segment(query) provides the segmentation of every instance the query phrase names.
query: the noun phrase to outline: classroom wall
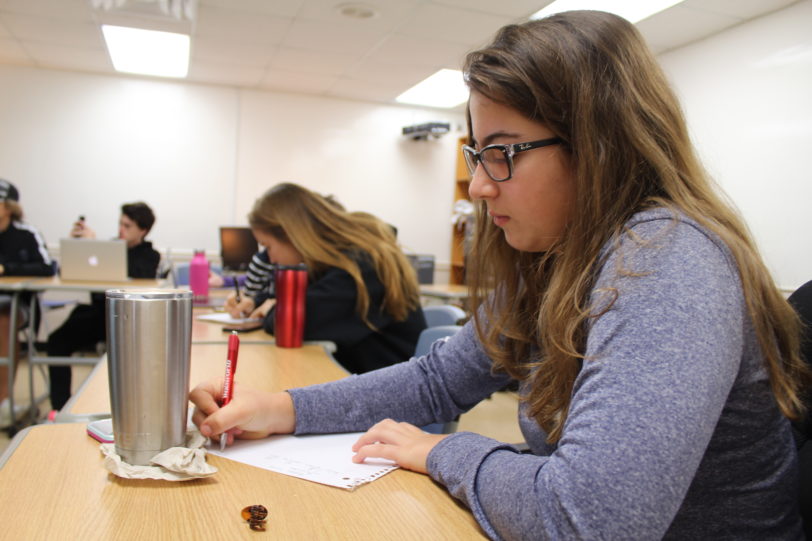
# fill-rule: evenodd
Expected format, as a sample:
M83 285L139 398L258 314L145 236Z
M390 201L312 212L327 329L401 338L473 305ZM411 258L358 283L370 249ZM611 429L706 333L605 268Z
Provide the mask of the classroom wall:
M774 13L740 25L710 38L662 55L660 60L675 86L684 107L694 141L708 170L742 213L779 285L786 290L793 290L812 278L812 87L812 1L806 0Z
M277 181L296 181L323 192L335 194L349 209L374 212L398 227L402 243L411 251L436 255L439 267L448 262L456 132L433 141L411 141L400 136L401 126L434 120L448 120L457 127L463 123L462 115L424 109L153 80L74 73L0 65L0 175L19 185L28 219L42 230L50 244L56 244L79 213L104 236L115 234L119 202L143 198L155 206L159 219L152 237L159 247L187 251L200 246L216 253L218 224L242 224L255 196ZM806 236L812 231L812 213L806 210L812 195L812 32L812 0L805 0L780 11L743 24L700 42L663 54L660 58L682 101L694 140L708 169L744 215L780 286L790 291L812 277L812 256Z
M101 237L115 236L121 202L143 199L155 209L158 219L150 237L157 246L183 257L195 248L219 251L218 224L243 224L255 198L276 182L291 181L337 197L349 210L368 210L397 227L405 250L436 255L439 264L449 260L456 133L422 142L402 137L401 127L429 121L449 121L455 130L463 125L463 115L424 109L154 80L85 74L0 65L0 176L18 184L27 220L39 228L50 245L57 245L80 213Z

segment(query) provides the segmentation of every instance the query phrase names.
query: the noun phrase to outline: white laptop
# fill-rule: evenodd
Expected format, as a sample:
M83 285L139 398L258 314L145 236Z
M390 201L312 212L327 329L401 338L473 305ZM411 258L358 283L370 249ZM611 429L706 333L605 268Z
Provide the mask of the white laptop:
M60 275L62 280L72 280L114 282L124 282L128 281L127 272L127 249L125 240L105 240L65 238L60 240Z

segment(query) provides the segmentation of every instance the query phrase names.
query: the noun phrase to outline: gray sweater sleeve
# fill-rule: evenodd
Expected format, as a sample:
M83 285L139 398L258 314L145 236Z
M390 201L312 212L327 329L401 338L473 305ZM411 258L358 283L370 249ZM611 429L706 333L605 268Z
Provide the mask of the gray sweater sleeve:
M570 410L561 440L548 456L521 454L498 442L469 433L452 434L433 449L428 458L429 474L469 505L483 529L493 539L662 539L681 505L710 440L738 370L742 350L744 310L738 277L724 249L691 224L666 220L639 223L633 230L643 241L642 246L625 237L620 260L616 251L603 266L592 299L603 303L614 287L618 297L610 310L595 321L589 331L586 358L575 384Z
M470 322L460 332L446 340L437 341L432 346L428 355L363 374L350 376L339 381L290 390L296 412L296 433L344 432L366 430L382 419L389 418L422 426L430 423L450 421L508 383L511 379L504 374L492 374L490 360L483 352Z

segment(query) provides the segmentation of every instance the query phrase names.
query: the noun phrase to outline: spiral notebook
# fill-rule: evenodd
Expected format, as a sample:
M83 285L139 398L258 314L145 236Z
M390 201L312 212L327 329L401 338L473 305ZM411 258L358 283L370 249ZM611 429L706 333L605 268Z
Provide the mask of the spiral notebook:
M208 448L209 453L239 462L283 474L349 490L353 490L359 486L372 481L398 468L393 462L383 459L368 460L362 464L352 463L352 446L363 433L346 433L342 434L310 435L299 436L279 435L257 440L239 440L221 452L214 443Z

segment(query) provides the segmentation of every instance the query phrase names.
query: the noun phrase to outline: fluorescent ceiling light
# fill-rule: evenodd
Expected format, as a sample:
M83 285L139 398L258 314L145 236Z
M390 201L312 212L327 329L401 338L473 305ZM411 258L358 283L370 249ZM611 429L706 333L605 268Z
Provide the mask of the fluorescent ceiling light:
M190 40L189 35L159 31L117 26L103 25L102 28L109 53L115 69L121 72L170 77L186 77L188 71Z
M632 23L636 23L656 13L671 7L681 2L683 0L557 0L530 16L531 19L537 19L560 12L575 10L597 10L609 12L623 17Z
M432 75L403 93L396 98L396 102L436 107L451 108L463 103L468 99L469 91L463 80L462 72L458 70L442 69Z

